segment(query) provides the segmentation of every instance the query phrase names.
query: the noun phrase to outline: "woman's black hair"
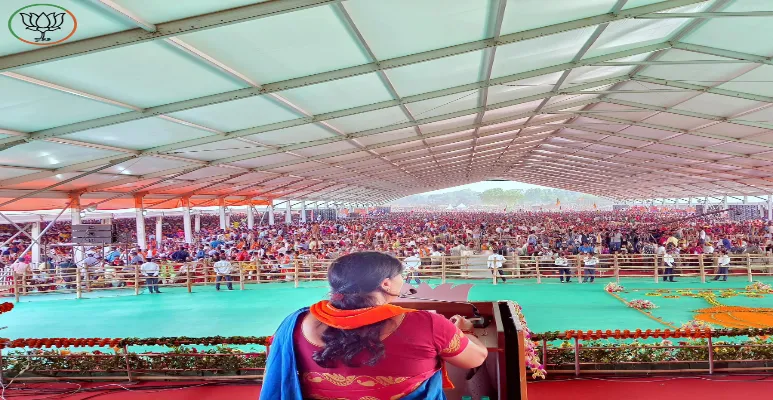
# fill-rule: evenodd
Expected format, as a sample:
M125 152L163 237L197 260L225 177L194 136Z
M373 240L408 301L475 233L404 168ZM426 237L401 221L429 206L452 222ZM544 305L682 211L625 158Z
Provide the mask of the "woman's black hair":
M336 259L328 269L328 279L333 296L330 303L333 307L344 310L351 310L365 308L376 305L372 293L380 289L381 283L386 279L392 278L402 273L403 265L398 259L387 254L372 251L352 253ZM384 347L380 337L387 320L355 329L345 330L329 327L322 333L322 339L325 344L324 348L314 353L312 359L322 368L332 368L339 362L351 367L355 367L354 358L363 351L370 353L370 357L364 364L370 366L375 365L384 355Z

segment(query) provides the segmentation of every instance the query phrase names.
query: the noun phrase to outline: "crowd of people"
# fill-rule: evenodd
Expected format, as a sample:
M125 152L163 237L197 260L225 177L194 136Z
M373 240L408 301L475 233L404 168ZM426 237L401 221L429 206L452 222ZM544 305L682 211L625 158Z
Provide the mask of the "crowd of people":
M404 260L409 277L418 283L421 265L435 264L444 256L489 255L489 268L500 269L506 256L532 257L554 264L562 281L571 282L568 258L582 260L586 273L583 279L592 281L599 255L617 254L624 258L636 254L661 256L666 269L664 278L672 280L675 261L682 254L721 254L720 263L725 261L724 255L736 253L769 254L773 249L773 223L760 220L734 222L722 214L694 216L683 210L655 211L642 208L615 211L520 212L500 213L467 211L390 213L333 220L318 220L301 223L297 218L290 224L265 225L257 221L252 230L247 228L246 215L232 214L233 225L221 230L218 216L201 216L201 230L195 233L194 243L185 243L181 217L164 217L163 237L156 237L154 228L147 233L147 250L135 244L85 248L69 246L69 226L64 223L56 223L42 240L41 259L34 263L27 248L30 239L20 235L1 246L2 279L9 282L13 275L23 275L37 285L73 287L72 277L80 271L84 279L109 285L126 284L115 278L134 276L137 267L153 293L158 292L157 282L173 283L189 262L208 260L215 270L218 291L222 280L230 290L233 262L246 262L251 266L246 273L251 276L257 271L280 272L291 267L297 260L304 263L332 259L355 252L374 250L394 255ZM134 219L118 219L113 221L121 232L134 230Z

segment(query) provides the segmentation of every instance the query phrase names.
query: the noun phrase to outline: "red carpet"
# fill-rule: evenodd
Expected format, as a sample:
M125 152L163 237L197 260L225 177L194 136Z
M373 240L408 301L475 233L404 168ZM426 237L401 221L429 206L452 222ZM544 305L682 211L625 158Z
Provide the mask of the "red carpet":
M563 380L551 380L529 384L529 400L593 400L613 398L624 398L628 400L681 400L690 399L713 400L735 400L741 398L756 399L773 398L773 375L757 375L753 376L673 377L648 377ZM12 384L5 392L6 399L26 399L35 400L52 399L75 400L97 399L102 400L142 400L149 399L182 400L257 399L260 387L256 385L215 385L210 382L145 382L132 384L83 383L80 391L77 384L68 383L44 384Z
M551 380L530 384L528 390L529 400L555 400L560 399L583 400L592 400L619 398L629 400L677 400L696 399L705 400L756 399L773 398L773 375L749 376L737 376L723 376L701 377L649 377L594 379L555 381Z
M45 399L78 400L94 399L103 400L138 400L153 399L176 400L217 400L226 399L230 400L245 399L257 400L260 389L259 385L236 384L230 385L218 385L211 382L144 382L142 383L80 383L81 387L75 383L25 384L14 383L6 390L4 395L6 399L22 399L41 400Z

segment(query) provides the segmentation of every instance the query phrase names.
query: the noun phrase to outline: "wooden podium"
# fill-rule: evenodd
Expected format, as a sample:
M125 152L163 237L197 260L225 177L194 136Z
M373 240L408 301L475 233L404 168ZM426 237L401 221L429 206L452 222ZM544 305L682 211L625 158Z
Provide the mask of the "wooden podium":
M461 396L473 394L473 399L477 400L477 396L471 392L471 386L476 386L476 391L482 395L487 395L492 399L527 400L527 385L524 349L524 333L515 312L513 303L509 301L500 301L496 302L470 302L489 323L485 328L476 328L475 333L484 345L488 348L489 354L484 366L471 381L465 380L470 370L464 370L448 365L449 375L457 388L445 392L450 400L461 399ZM473 318L473 307L463 303L450 303L405 299L401 299L398 304L403 307L424 310L430 310L449 318L457 314L469 318ZM476 376L480 374L486 374L489 376ZM478 385L471 385L474 380ZM480 382L484 382L482 388Z

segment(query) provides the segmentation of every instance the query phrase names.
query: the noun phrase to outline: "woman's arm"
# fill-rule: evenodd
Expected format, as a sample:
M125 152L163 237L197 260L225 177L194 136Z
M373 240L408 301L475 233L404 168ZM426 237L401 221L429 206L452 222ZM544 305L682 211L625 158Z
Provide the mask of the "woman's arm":
M455 315L450 320L467 338L470 341L462 352L452 357L444 358L444 360L455 366L462 368L474 368L480 366L485 360L488 354L488 350L477 337L472 334L473 324L468 320L460 315Z

